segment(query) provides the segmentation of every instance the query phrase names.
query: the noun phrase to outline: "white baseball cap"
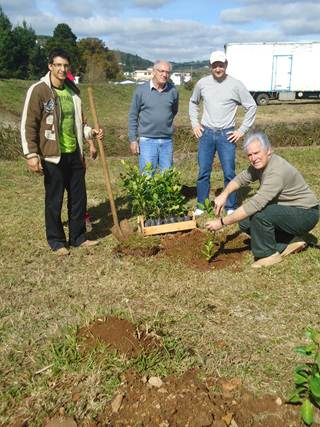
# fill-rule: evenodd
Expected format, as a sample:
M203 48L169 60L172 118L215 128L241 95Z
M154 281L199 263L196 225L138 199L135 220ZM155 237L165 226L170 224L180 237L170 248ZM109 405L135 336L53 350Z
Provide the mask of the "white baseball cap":
M210 58L210 64L213 64L215 62L223 62L223 63L227 61L227 59L225 53L222 51L215 51L211 53Z

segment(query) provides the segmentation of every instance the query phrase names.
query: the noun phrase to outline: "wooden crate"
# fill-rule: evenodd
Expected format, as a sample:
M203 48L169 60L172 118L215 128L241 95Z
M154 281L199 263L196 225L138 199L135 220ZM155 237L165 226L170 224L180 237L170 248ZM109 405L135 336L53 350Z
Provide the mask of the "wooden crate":
M180 231L191 230L197 227L197 225L194 216L192 220L173 223L157 225L155 226L144 227L144 217L139 215L138 219L138 223L139 231L145 235L145 236L169 233Z

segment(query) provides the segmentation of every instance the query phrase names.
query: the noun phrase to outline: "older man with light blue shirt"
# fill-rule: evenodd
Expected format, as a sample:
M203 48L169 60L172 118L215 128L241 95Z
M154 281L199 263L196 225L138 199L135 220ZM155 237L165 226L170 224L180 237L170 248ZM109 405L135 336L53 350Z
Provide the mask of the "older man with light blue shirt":
M254 121L257 107L253 98L243 84L238 80L226 74L227 59L223 51L214 51L210 57L212 75L203 78L198 81L191 96L189 106L189 113L194 135L200 140L198 152L199 173L197 183L197 193L198 203L203 204L209 196L212 164L217 150L224 176L224 188L235 176L235 164L236 144L252 125ZM225 206L227 213L231 214L237 207L236 193L229 196ZM245 114L239 129L235 129L235 119L237 108L240 104L244 108ZM199 105L202 98L203 102L203 113L201 123L199 119ZM204 212L198 207L195 212L196 217Z
M171 65L165 61L159 60L154 63L153 70L152 80L142 85L137 86L132 99L128 122L130 147L132 154L139 154L139 168L142 173L148 163L151 163L154 170L159 167L160 171L173 167L173 144L172 140L173 128L173 120L178 111L178 106L179 98L178 93L174 85L168 82L171 70Z

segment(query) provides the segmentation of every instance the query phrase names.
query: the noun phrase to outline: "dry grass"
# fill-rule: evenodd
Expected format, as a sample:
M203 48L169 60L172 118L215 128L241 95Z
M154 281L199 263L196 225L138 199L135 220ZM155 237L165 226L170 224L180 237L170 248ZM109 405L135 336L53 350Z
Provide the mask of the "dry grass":
M78 358L75 342L76 329L98 317L114 313L154 330L164 336L181 339L180 345L175 344L171 361L157 361L163 368L162 373L182 371L193 363L216 375L240 376L253 391L286 394L292 386L292 371L297 359L292 348L303 340L303 333L307 326L316 326L319 318L319 293L320 259L318 249L309 249L303 253L293 256L271 269L252 271L249 267L251 259L247 257L240 272L228 270L200 273L164 259L119 258L112 255L112 248L117 244L109 233L111 214L106 202L101 169L99 162L89 162L87 177L90 210L95 226L91 237L101 238L101 245L90 250L73 250L70 257L58 260L48 249L45 240L43 222L43 180L27 173L23 162L2 161L0 167L1 212L0 263L0 336L1 341L0 364L0 424L10 425L16 417L28 418L30 425L41 425L44 416L53 414L62 406L68 413L82 419L95 416L110 397L120 380L122 372L129 366L128 361L107 353L104 349L98 349L96 354ZM279 149L280 153L299 168L320 197L320 182L319 173L320 151L315 148ZM182 170L184 185L194 186L197 171L194 154L177 159L177 166ZM113 159L111 163L111 174L121 216L128 215L125 203L118 192L119 160ZM41 369L57 362L53 350L57 344L62 348L58 355L59 369L49 368L41 373L35 374ZM220 168L214 175L215 188L222 186L222 176ZM239 155L238 170L245 165L244 159ZM320 238L320 225L312 233ZM77 400L71 398L78 391L81 397ZM156 367L150 362L149 370L156 371ZM183 348L190 350L189 354L184 352Z

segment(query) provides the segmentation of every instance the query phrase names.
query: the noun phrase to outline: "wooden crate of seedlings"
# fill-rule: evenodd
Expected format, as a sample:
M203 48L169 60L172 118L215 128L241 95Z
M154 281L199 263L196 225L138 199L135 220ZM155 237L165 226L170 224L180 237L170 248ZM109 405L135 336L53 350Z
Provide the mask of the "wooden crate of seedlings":
M197 224L194 217L187 216L175 218L176 217L170 218L151 220L151 219L145 221L143 216L138 216L138 225L140 232L147 236L168 233L174 232L181 231L191 230L197 227Z
M148 163L142 175L138 167L122 161L126 173L121 173L122 182L122 186L126 191L128 198L128 203L131 208L133 214L138 215L138 225L141 233L146 236L193 229L197 226L194 217L190 217L186 215L187 210L186 200L182 193L182 186L180 181L181 175L175 168L171 168L159 173L153 169L151 164ZM157 218L156 220L150 218Z

